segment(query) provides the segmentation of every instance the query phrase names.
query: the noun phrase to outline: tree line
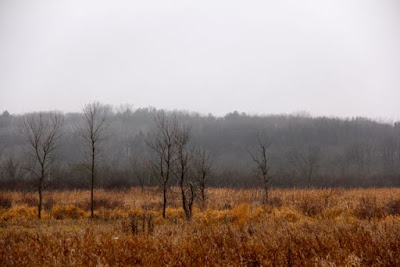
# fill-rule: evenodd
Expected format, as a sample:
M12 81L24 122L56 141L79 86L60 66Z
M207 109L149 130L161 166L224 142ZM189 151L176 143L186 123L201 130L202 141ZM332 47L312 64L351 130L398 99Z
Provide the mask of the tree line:
M304 114L256 116L233 112L223 117L178 111L170 112L150 108L133 110L129 107L114 108L100 103L92 103L85 106L80 113L40 112L14 116L5 111L0 117L0 183L2 189L29 188L40 192L45 188L90 188L92 204L94 187L117 188L160 185L163 190L164 210L167 204L167 191L169 186L175 185L179 188L185 215L190 219L194 198L205 199L205 186L261 186L265 191L265 200L268 201L268 187L341 186L351 187L382 186L400 186L400 123L384 123L365 118L353 118L349 119L318 117L314 118Z

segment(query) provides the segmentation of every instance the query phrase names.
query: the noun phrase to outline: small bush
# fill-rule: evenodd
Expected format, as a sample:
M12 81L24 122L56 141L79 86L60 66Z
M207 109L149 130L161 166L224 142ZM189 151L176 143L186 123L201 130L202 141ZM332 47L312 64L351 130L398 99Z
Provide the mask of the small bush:
M140 214L136 213L131 213L129 219L129 225L131 233L136 235L140 233L147 234L152 234L154 231L154 218L153 214L149 213L144 213Z
M162 209L162 203L145 203L141 205L141 207L144 211L157 210Z
M0 208L3 208L7 209L11 208L12 204L12 201L8 198L4 196L0 195Z
M281 222L282 221L293 223L300 221L302 218L302 216L296 211L286 207L283 207L279 209L274 211L274 217L278 218Z
M395 199L397 200L393 200L387 203L386 206L387 213L390 215L400 215L400 199Z
M101 209L101 208L113 210L114 209L120 209L124 208L124 205L122 201L118 200L112 200L105 198L96 198L98 199L94 199L94 208L97 209ZM86 201L83 207L86 210L90 210L91 205L90 201Z
M240 228L243 228L247 220L250 209L250 205L248 203L244 203L234 207L231 211L232 216L235 221Z
M115 210L101 209L97 211L96 210L95 217L102 220L104 220L102 221L119 220L128 217L128 212L123 210Z
M281 199L277 197L273 197L268 199L268 204L274 207L281 207L282 205L283 204Z
M177 224L178 222L182 222L185 221L185 214L182 208L174 208L168 207L166 210L166 217L167 221L172 222L170 223Z
M334 208L325 209L322 213L323 218L332 219L334 219L342 215L345 211L343 208L339 207L332 207Z
M355 214L358 218L363 219L381 218L385 217L385 212L383 208L378 207L377 203L376 198L372 198L362 197L358 205L355 210Z
M37 209L33 207L29 207L25 205L21 206L15 206L6 211L2 216L3 219L7 221L27 221L32 220L37 218Z
M24 195L18 202L19 203L24 204L30 207L36 207L40 204L39 203L38 199L32 196L28 195Z
M223 210L231 210L232 208L232 204L229 202L225 202L221 208Z
M323 205L321 203L310 198L303 198L301 202L299 207L302 213L310 217L314 217L322 213L324 209Z
M85 213L80 209L74 205L60 206L62 205L55 205L52 209L52 211L53 215L56 220L69 219L80 219L78 218L84 217Z
M46 197L44 204L44 209L47 210L51 210L55 204L55 200L51 197L47 198Z

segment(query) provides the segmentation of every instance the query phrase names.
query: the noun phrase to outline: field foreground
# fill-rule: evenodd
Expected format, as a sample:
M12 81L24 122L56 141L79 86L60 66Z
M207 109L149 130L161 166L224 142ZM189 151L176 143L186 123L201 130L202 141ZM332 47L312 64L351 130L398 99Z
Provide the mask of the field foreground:
M41 266L162 265L194 266L203 265L299 266L400 266L400 189L306 189L272 190L269 204L261 203L262 192L254 189L208 189L208 201L202 210L197 202L192 222L186 222L183 211L180 207L179 194L172 189L166 220L161 217L161 194L154 188L134 188L124 191L109 191L97 190L96 195L96 219L89 220L88 191L61 191L45 193L45 209L42 221L36 219L36 195L31 193L0 192L0 266Z

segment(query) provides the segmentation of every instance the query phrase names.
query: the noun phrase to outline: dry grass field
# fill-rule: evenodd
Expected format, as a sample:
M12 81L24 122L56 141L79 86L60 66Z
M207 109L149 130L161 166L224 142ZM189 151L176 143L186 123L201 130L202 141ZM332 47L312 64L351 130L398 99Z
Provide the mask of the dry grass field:
M207 206L203 209L196 208L192 221L186 222L177 192L171 191L167 219L161 219L161 193L154 188L134 188L124 191L96 191L96 219L89 220L89 191L67 191L45 192L44 210L42 222L36 219L36 195L32 193L0 192L0 266L110 266L123 265L180 266L368 266L400 266L400 189L272 189L270 203L264 204L260 201L263 197L262 192L254 189L209 189Z

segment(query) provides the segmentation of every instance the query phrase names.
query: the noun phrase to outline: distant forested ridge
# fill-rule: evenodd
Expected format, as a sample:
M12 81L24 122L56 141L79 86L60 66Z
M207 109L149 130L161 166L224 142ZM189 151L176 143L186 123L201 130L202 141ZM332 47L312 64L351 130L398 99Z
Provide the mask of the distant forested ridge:
M210 186L239 186L251 187L256 185L255 166L249 154L257 148L257 135L261 133L267 134L272 143L268 150L268 157L272 175L272 186L282 187L329 186L362 187L377 186L400 186L400 123L384 123L365 118L355 118L347 119L324 117L312 117L305 115L277 115L255 116L234 112L223 117L176 111L177 118L191 127L192 135L191 143L204 148L210 154L213 164L212 172L208 182ZM149 134L155 129L154 118L158 111L152 108L132 109L127 108L112 112L109 122L108 137L103 149L103 155L99 163L99 181L97 186L108 188L121 188L129 186L147 186L156 184L149 163L149 147L145 144ZM48 188L87 188L87 169L76 124L83 115L79 113L69 113L64 115L64 125L57 149L57 156L51 168L47 181ZM14 115L4 112L0 117L0 170L1 188L29 188L34 182L26 167L29 161L26 155L30 145L18 129L22 115Z

